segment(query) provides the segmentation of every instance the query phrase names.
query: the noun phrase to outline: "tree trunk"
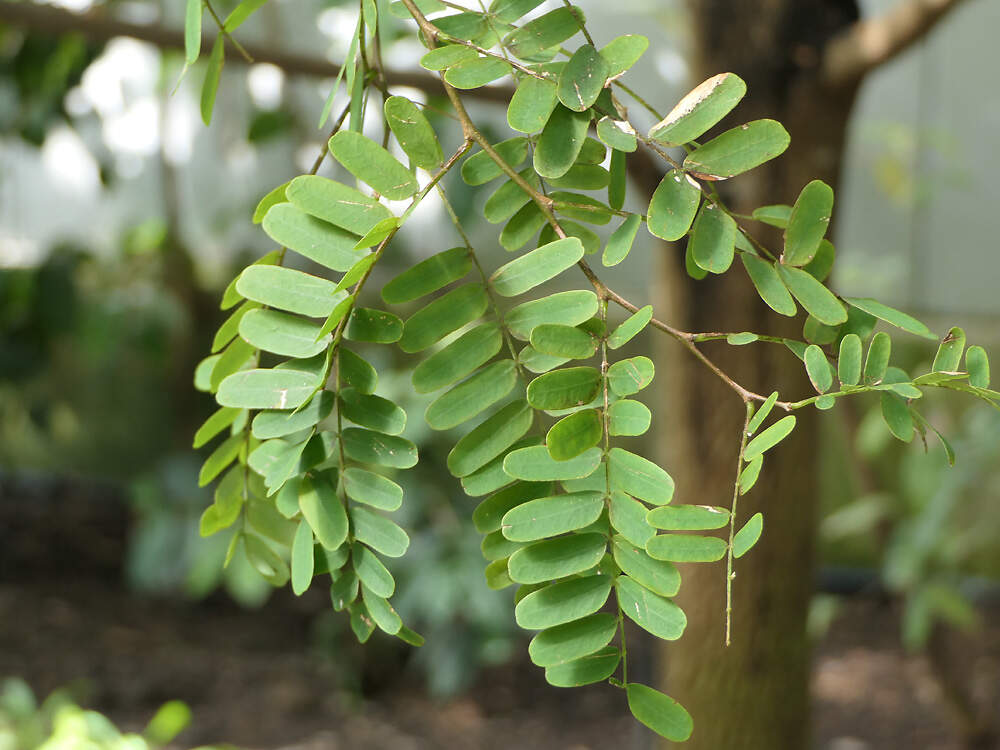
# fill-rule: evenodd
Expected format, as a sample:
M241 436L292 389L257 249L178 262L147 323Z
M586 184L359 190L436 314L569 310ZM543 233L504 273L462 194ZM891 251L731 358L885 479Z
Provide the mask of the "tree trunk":
M793 437L769 454L758 486L739 503L737 528L757 510L765 512L765 531L759 544L735 567L732 646L725 648L725 564L685 566L679 602L689 617L685 637L665 651L666 691L686 706L695 719L695 731L685 750L801 750L809 745L809 646L804 625L813 588L813 552L817 510L817 436L815 412L800 413ZM792 203L808 180L819 178L836 188L849 113L857 87L835 90L821 86L818 67L826 40L858 19L854 0L690 0L691 19L696 42L695 81L723 71L734 71L748 83L748 96L722 127L765 117L781 120L792 136L791 148L776 161L719 187L732 208L744 214L765 203ZM683 444L668 446L668 464L677 479L679 502L728 505L732 492L743 411L737 396L698 363L688 360L666 377L665 412L680 421L670 433L684 436ZM666 273L668 319L679 320L688 331L758 331L800 338L804 314L792 321L774 314L758 299L739 261L727 275L694 282L686 277L680 252ZM766 343L734 348L719 342L705 352L741 384L765 394L776 388L786 400L812 394L800 363L786 348ZM780 250L780 235L755 224L754 235Z

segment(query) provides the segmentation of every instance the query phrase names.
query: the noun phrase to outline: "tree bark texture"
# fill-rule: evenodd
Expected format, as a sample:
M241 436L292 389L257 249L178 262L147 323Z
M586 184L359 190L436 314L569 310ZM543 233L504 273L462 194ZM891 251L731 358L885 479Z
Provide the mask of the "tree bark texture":
M738 504L737 529L755 512L764 511L765 531L758 545L735 565L732 646L725 647L725 563L685 566L679 601L690 621L683 639L665 649L664 680L667 692L688 708L696 725L686 750L801 750L809 745L809 649L805 625L814 580L814 541L817 516L817 423L815 411L800 412L794 435L767 455L759 484ZM742 214L769 203L792 203L807 181L820 178L836 189L849 114L858 88L854 83L834 90L821 84L822 51L828 40L855 22L859 14L853 0L692 0L689 4L695 44L694 81L728 70L741 76L748 84L748 96L717 130L766 116L781 121L792 135L791 148L775 161L718 187L731 207ZM671 414L671 434L683 436L683 444L666 445L668 463L678 483L678 502L727 505L732 495L743 410L737 395L692 359L669 369L660 413ZM687 331L756 331L801 338L804 312L793 320L776 315L760 301L738 260L726 275L695 282L686 277L679 247L667 269L661 309ZM813 392L793 353L773 343L734 347L719 343L702 346L712 359L744 386L765 394L776 388L784 399L802 398ZM771 247L780 250L781 235L755 223L751 231Z

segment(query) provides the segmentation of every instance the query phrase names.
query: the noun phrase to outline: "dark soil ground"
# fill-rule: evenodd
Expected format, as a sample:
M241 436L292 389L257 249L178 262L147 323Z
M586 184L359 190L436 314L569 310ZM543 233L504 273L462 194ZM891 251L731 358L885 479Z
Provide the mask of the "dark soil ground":
M162 702L179 697L191 706L195 721L178 739L179 747L226 741L243 748L293 748L305 750L536 749L594 750L613 744L624 750L653 747L650 736L626 715L619 693L604 686L568 691L547 687L538 670L523 662L481 672L472 690L448 701L429 698L418 677L400 669L393 659L367 664L361 690L348 690L336 654L317 654L312 631L321 598L298 600L280 594L261 610L247 613L220 597L199 604L136 597L125 589L115 571L121 527L111 519L71 518L68 536L31 534L31 517L0 512L0 676L21 675L41 696L58 687L83 681L87 705L101 710L124 727L140 728ZM816 650L813 682L815 747L825 750L963 750L954 719L926 657L906 655L898 645L899 624L895 606L867 596L847 600ZM994 717L1000 714L1000 625L995 608L984 617L984 628L959 648L962 657L961 682ZM73 547L88 538L86 550Z

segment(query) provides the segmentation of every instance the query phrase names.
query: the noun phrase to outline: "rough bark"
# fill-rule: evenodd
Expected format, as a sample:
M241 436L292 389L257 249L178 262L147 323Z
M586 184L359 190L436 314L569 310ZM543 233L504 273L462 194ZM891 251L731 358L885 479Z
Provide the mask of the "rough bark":
M809 745L809 650L805 627L813 580L813 552L817 505L815 414L802 413L794 437L768 455L760 482L739 504L738 527L758 509L765 512L765 532L759 545L735 566L733 644L724 647L725 575L723 564L687 566L679 602L690 619L684 638L666 651L665 676L666 690L693 713L696 728L686 750L799 750ZM793 137L789 151L774 163L720 187L735 210L745 213L765 203L792 202L809 179L820 178L836 188L848 117L856 86L834 89L820 85L819 74L824 43L856 20L858 11L851 0L758 0L734 3L723 0L691 0L691 17L697 48L694 79L700 80L720 71L733 71L748 81L749 95L723 127L766 116L783 122ZM686 438L683 445L672 446L668 460L677 480L681 502L727 504L731 496L743 410L737 396L694 364L684 366L668 380L667 412L686 422L671 431ZM679 261L666 271L670 319L681 320L684 330L750 330L801 337L802 314L794 320L781 319L759 301L739 263L725 277L689 282ZM739 382L761 393L777 388L785 399L803 397L812 391L792 353L773 344L732 348L720 343L709 355ZM780 248L780 237L760 229L759 237Z

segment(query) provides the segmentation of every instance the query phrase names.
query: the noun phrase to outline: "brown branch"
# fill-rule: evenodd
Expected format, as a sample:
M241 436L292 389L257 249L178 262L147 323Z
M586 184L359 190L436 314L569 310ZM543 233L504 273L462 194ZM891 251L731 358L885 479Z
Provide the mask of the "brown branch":
M163 50L184 50L184 31L165 28L155 24L139 24L122 21L94 12L81 14L28 2L14 2L0 0L0 22L49 34L77 33L93 41L102 42L119 37L128 37L150 43ZM257 63L269 63L292 75L333 78L338 75L341 66L320 57L302 55L244 42L245 52ZM435 95L444 93L440 79L430 74L412 71L391 70L386 72L387 84L413 87ZM511 87L483 87L467 93L480 99L507 104L514 92ZM202 49L210 49L216 36L207 33L203 36ZM238 55L233 62L246 62Z
M962 4L963 0L903 0L889 11L877 17L860 21L830 41L824 50L822 68L822 76L826 84L833 86L842 86L855 83L871 71L909 48L924 37L951 11Z

